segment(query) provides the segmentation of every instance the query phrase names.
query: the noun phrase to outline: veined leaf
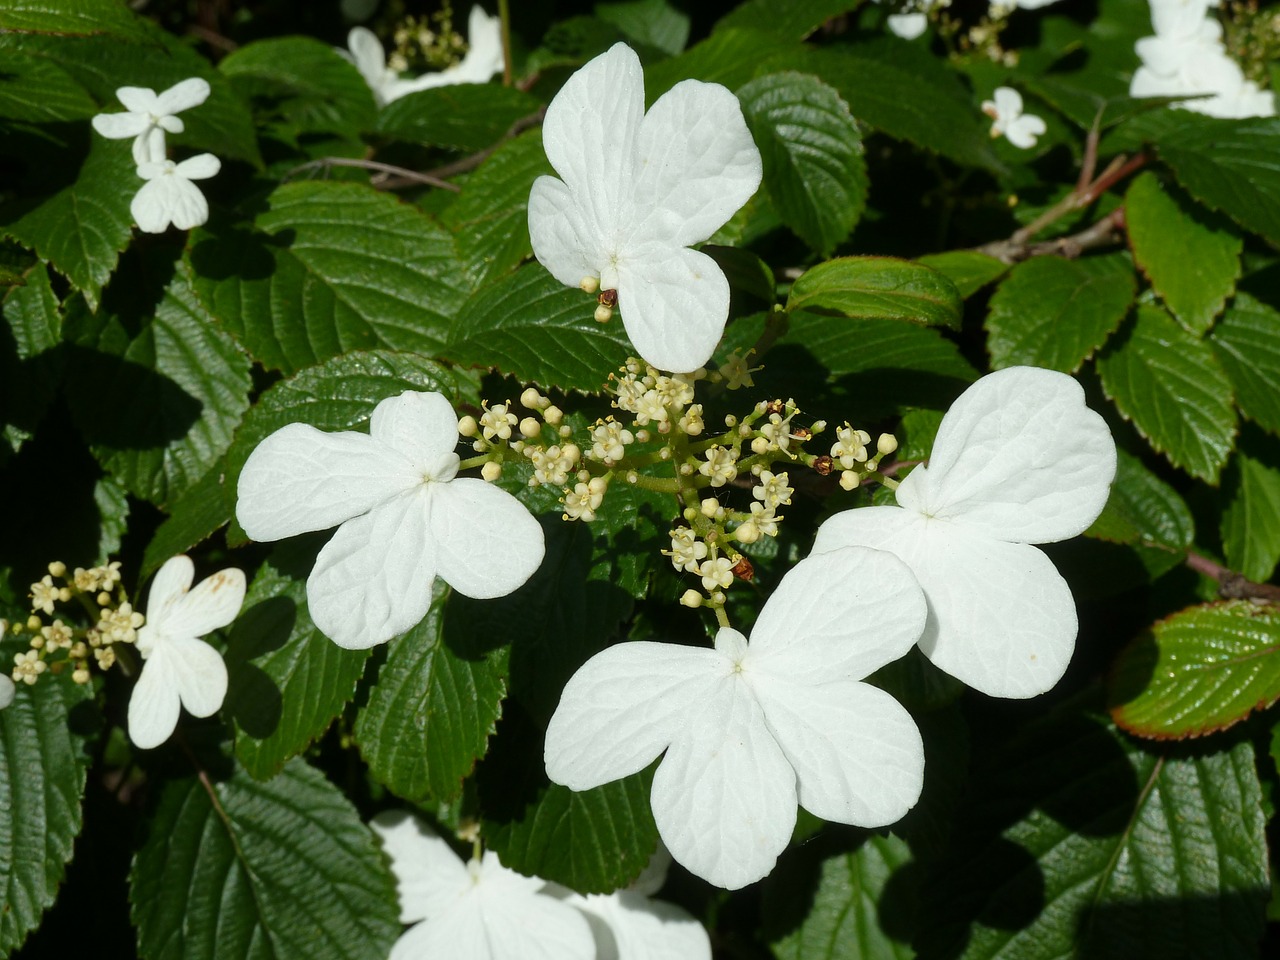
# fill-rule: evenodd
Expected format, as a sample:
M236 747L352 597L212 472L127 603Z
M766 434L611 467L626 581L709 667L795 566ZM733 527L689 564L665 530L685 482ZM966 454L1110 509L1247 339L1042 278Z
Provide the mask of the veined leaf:
M1280 392L1275 387L1280 381L1280 312L1243 292L1238 294L1210 335L1209 340L1217 357L1231 382L1241 413L1274 434L1280 433Z
M690 78L708 82L720 83L732 91L751 81L761 63L773 56L797 52L802 49L799 44L788 41L772 30L761 29L758 23L748 28L736 27L718 31L677 56L648 67L645 72L645 90L647 107L678 82ZM788 63L775 69L787 69L793 65Z
M1248 442L1255 438L1246 435L1246 441L1228 469L1226 489L1229 499L1222 518L1221 534L1228 567L1261 584L1270 579L1280 558L1280 468L1269 444Z
M0 10L0 29L18 32L47 33L57 35L90 35L103 34L118 38L137 39L142 34L142 19L116 0L78 0L73 4L62 3L57 0L8 0Z
M919 257L917 262L936 270L949 278L958 288L963 298L967 299L979 290L1009 272L1011 266L998 259L976 251L956 250Z
M647 45L670 55L676 55L683 50L688 40L691 20L689 15L673 6L668 0L622 0L618 2L596 3L594 10L598 18L614 26L625 36L639 44Z
M1177 557L1192 545L1195 531L1193 517L1185 502L1174 489L1147 470L1137 458L1123 451L1118 451L1117 475L1108 500L1101 514L1084 535L1117 543L1152 547L1165 550Z
M746 0L717 22L715 32L737 28L760 28L761 24L768 23L771 30L790 39L803 40L830 19L853 9L859 5L859 0L796 0L780 5L767 0Z
M0 85L0 117L39 123L81 120L92 116L98 112L98 106L86 89L58 65L35 57L22 54L18 49L0 49L0 75L5 79Z
M938 272L915 262L886 257L842 257L819 264L802 274L792 286L787 303L787 311L804 310L834 313L853 318L878 318L910 321L931 326L959 327L963 306L959 292L954 283Z
M387 104L378 114L376 130L383 135L412 142L467 151L476 151L493 145L520 119L536 116L541 105L538 99L519 90L494 84L456 84L415 92Z
M1132 733L1161 740L1200 736L1226 728L1280 699L1280 614L1246 601L1238 600L1193 607L1159 622L1123 650L1113 667L1109 688L1112 715L1118 724Z
M169 557L185 552L208 537L230 520L234 496L226 487L227 473L220 460L202 477L188 488L169 507L169 516L158 528L146 548L139 574L143 579L159 568Z

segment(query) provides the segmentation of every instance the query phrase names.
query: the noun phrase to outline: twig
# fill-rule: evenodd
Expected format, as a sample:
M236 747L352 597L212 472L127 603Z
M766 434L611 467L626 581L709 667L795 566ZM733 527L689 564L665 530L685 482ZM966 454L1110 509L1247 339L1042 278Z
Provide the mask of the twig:
M1280 603L1280 586L1255 583L1244 576L1190 550L1185 561L1188 567L1219 582L1218 595L1224 599L1245 599L1257 602Z
M296 175L305 171L318 169L327 170L332 167L348 167L371 170L381 173L397 176L401 179L454 192L460 192L460 187L430 174L417 172L400 167L368 159L335 157L324 157L298 166L288 171L282 178L287 181ZM389 178L374 185L382 189L392 189Z
M416 176L427 176L441 180L473 170L491 156L502 144L518 135L525 130L541 124L545 113L545 106L537 111L515 121L497 142L491 146L453 162ZM393 190L408 185L407 181L390 178L378 184L381 189ZM449 183L448 188L458 190L458 188Z
M1014 239L995 241L977 249L982 252L1008 263L1015 263L1038 256L1055 255L1068 259L1076 259L1089 250L1115 244L1121 240L1125 226L1124 207L1119 207L1107 216L1085 229L1074 234L1036 243L1018 243Z

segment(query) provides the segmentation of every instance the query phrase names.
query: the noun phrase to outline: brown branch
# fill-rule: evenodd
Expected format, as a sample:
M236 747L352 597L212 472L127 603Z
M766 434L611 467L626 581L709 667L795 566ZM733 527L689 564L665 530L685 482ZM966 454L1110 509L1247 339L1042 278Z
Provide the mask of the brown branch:
M1218 596L1224 599L1245 599L1256 602L1280 603L1280 586L1255 583L1242 575L1190 550L1185 562L1188 567L1219 582Z
M371 170L379 173L398 176L399 178L419 184L424 184L453 192L460 192L461 187L426 173L420 173L400 167L368 159L336 157L324 157L298 166L288 171L282 178L287 181L299 173L311 170L327 170L332 167L347 167ZM390 189L389 178L373 183L381 189Z
M1120 207L1107 216L1079 232L1050 240L1033 243L1018 240L1014 237L989 243L975 249L1006 263L1017 263L1037 256L1054 255L1073 260L1091 249L1114 245L1122 240L1125 227L1124 207Z

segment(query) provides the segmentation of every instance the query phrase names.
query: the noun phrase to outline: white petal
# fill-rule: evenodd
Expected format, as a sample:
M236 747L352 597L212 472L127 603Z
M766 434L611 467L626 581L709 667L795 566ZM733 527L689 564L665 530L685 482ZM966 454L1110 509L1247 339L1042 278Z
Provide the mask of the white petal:
M999 116L1006 124L1021 115L1023 107L1023 101L1021 95L1016 89L1002 86L995 89L993 93L993 99Z
M209 83L202 78L196 77L184 80L164 91L157 97L157 108L154 112L158 114L173 114L199 105L205 102L211 92Z
M0 674L0 710L4 709L11 705L15 697L16 688L13 682L9 676L4 674Z
M796 820L796 776L766 724L761 708L745 681L729 678L720 683L675 739L655 773L650 799L658 831L677 862L714 885L736 890L769 874L789 840Z
M650 249L638 252L618 266L618 291L619 309L628 335L641 357L659 369L678 373L691 372L707 362L723 334L729 308L729 285L719 266L707 255L688 249L663 250L650 245Z
M200 637L230 624L239 613L246 593L245 574L237 568L226 568L207 577L168 610L164 622L164 630L170 636Z
M206 153L191 157L177 164L175 170L176 174L189 180L206 179L213 177L218 173L221 167L220 160L212 154Z
M144 178L151 179L168 169L165 164L166 156L165 132L160 126L147 126L135 139L131 148L134 161L139 168L139 175L142 176L141 168L157 166L161 169Z
M166 646L161 646L144 664L138 680L133 689L128 708L128 729L130 738L138 748L150 749L160 745L168 739L176 727L180 712L180 699L176 678L176 663L165 655Z
M168 662L168 672L184 707L195 717L209 717L222 706L227 691L228 677L224 661L213 647L201 640L192 638L171 638L150 658L152 662L159 656Z
M597 226L584 215L574 196L563 182L554 177L544 175L535 180L529 199L528 223L534 256L558 280L568 286L577 286L584 277L598 277L606 258L603 243Z
M921 637L928 613L924 596L909 568L898 558L882 551L848 547L808 557L790 570L764 606L752 630L748 660L751 669L799 684L816 684L839 679L860 680L881 667L904 656Z
M386 811L375 816L370 824L390 858L392 871L396 878L401 923L414 923L441 913L471 884L467 868L448 844L431 830L420 818L400 811Z
M482 480L461 477L452 481L428 484L432 500L429 530L437 552L437 574L459 593L478 599L489 599L510 594L524 584L540 566L545 552L544 537L541 526L524 505L511 494Z
M906 14L892 14L887 19L887 24L891 32L904 39L912 40L924 33L928 24L928 17L923 13L908 13Z
M1038 137L1045 132L1047 128L1045 122L1041 117L1030 114L1023 114L1007 126L1005 134L1010 143L1022 149L1027 149L1035 145Z
M381 43L372 31L362 26L356 26L351 29L348 36L348 46L354 64L362 75L371 86L380 81L385 70L386 62L385 53Z
M151 126L149 118L145 115L129 112L98 114L93 117L91 122L94 130L104 137L111 139L122 139L130 137L135 137Z
M866 683L837 682L820 685L799 685L749 673L749 682L763 706L766 721L797 776L799 804L822 819L869 828L895 823L917 802L923 783L924 756L921 736L910 714L890 695Z
M822 524L815 541L815 552L855 543L893 552L909 565L925 593L930 612L919 648L941 669L990 696L1028 698L1050 690L1062 676L1074 650L1078 618L1069 588L1046 555L1034 546L988 539L961 525L927 518L896 507L871 507L845 511Z
M762 176L762 159L747 127L737 98L722 85L685 79L655 101L641 123L636 145L637 154L636 179L633 190L634 208L643 220L628 227L632 239L653 239L683 247L708 239L758 190Z
M343 523L319 554L307 584L308 608L317 627L340 647L360 650L385 642L417 625L429 609L436 570L436 546L430 535L429 517L430 505L423 486Z
M659 755L687 727L692 715L728 675L732 666L714 650L664 643L638 641L618 644L593 656L568 680L545 736L545 762L550 780L583 791L640 771Z
M170 217L174 227L186 231L207 222L209 214L207 201L200 189L190 181L175 173L170 179L173 183L170 200Z
M627 206L633 180L635 141L644 111L643 74L637 54L620 42L576 71L549 104L543 125L544 146L550 163L577 199L591 222L607 234L628 223Z
M450 457L456 458L455 451L459 441L458 418L452 406L444 396L435 392L407 391L399 395L382 400L375 409L370 420L370 435L376 440L403 455L417 473L430 476L443 461Z
M116 89L117 99L131 112L143 114L158 114L164 112L159 109L159 99L153 89L126 86Z
M503 69L504 61L501 39L501 21L499 17L491 17L478 5L472 5L468 21L468 50L460 63L453 68L456 72L456 83L484 83Z
M142 629L142 633L169 634L168 624L174 610L186 595L194 579L194 563L185 555L177 555L166 561L157 572L152 581L145 610L146 624ZM138 647L148 653L148 646L140 642Z
M369 436L354 432L325 433L309 425L296 423L284 427L264 439L250 455L238 480L236 517L251 539L269 541L329 528L367 511L421 484L422 478L405 457Z
M163 233L172 221L172 207L177 202L180 189L175 193L173 177L159 176L148 180L139 190L131 202L130 213L141 230L148 233Z
M1013 367L984 376L962 393L942 420L927 468L916 468L902 483L896 495L900 505L929 516L956 521L1000 540L1031 543L1053 542L1078 535L1098 517L1106 502L1116 466L1115 444L1102 417L1085 406L1083 390L1073 378L1057 372L1028 367Z
M601 953L600 960L612 957L618 960L710 960L712 955L709 938L704 927L686 911L673 904L652 900L634 891L624 890L608 896L579 897L574 902L578 908L602 920L612 936L612 954Z

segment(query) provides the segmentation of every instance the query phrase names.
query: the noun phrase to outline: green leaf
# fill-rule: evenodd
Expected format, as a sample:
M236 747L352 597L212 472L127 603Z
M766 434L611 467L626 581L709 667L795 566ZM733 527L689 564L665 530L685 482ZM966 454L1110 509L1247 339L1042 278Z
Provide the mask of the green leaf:
M1135 282L1131 265L1122 254L1073 260L1052 256L1036 257L1016 265L992 296L986 326L988 333L987 346L995 369L1018 365L1033 365L1073 374L1118 328L1134 302Z
M1128 236L1136 261L1170 311L1193 334L1202 335L1210 329L1234 290L1241 271L1242 237L1220 218L1209 216L1176 195L1165 191L1154 174L1146 172L1133 182L1126 193L1124 210Z
M13 704L0 711L0 904L0 952L7 956L40 924L42 914L53 902L82 825L81 803L85 788L89 759L85 746L87 716L92 714L87 688L68 682L69 678L46 674L34 685L19 683ZM12 664L13 647L5 647L4 663Z
M109 477L103 476L94 484L93 497L98 516L98 550L94 559L97 564L102 565L107 563L111 555L119 552L123 538L127 531L130 507L125 489Z
M540 130L531 130L498 148L468 179L460 196L443 214L442 221L454 235L459 259L473 289L480 287L510 271L533 253L526 221L528 202L533 183L539 176L552 174L553 170L544 152Z
M145 578L161 566L169 557L185 552L211 535L231 519L234 495L226 485L227 474L220 460L199 480L192 485L170 506L168 519L161 523L146 548L139 574Z
M887 37L859 43L806 50L799 55L789 54L764 64L764 69L792 69L815 75L835 88L848 105L853 116L892 137L909 142L964 164L999 172L1004 170L991 148L988 132L973 104L971 96L955 75L926 50Z
M219 69L245 98L267 98L280 101L276 109L281 117L298 133L331 132L353 136L374 126L376 109L371 91L357 69L329 45L308 37L285 37L255 41L239 48L220 61Z
M120 0L77 0L72 5L60 0L7 0L0 10L0 30L54 34L59 36L104 34L118 38L137 39L141 34L141 20Z
M359 428L367 422L378 402L408 390L439 391L456 405L459 395L458 382L450 372L416 355L385 352L369 352L344 355L280 381L264 392L245 417L226 456L226 478L222 485L227 494L233 497L243 465L256 446L271 433L293 422L308 423L320 429L332 431ZM243 532L234 521L229 538L235 546L246 541Z
M302 752L322 735L353 695L371 650L349 650L339 647L316 629L308 613L305 578L314 559L310 550L290 550L288 545L277 549L272 562L264 563L254 578L229 639L226 660L229 679L224 711L236 727L235 753L247 772L257 780L267 780L280 772L286 761Z
M792 903L800 893L809 894L808 885L800 886L788 860L779 865L777 876L767 881L768 895L763 899L767 928L779 924L776 915L805 909L804 917L783 935L770 936L770 945L776 960L911 960L915 955L909 945L909 936L900 924L890 933L882 916L901 922L901 890L896 897L886 895L890 882L904 878L912 857L906 843L898 837L869 835L856 849L831 855L817 864L816 885L803 905Z
M48 268L38 261L24 276L24 285L8 288L3 300L4 326L0 328L12 342L12 354L7 348L0 356L0 423L5 424L15 452L33 434L54 398L61 383L65 357L58 349L61 342L62 315L61 306L52 288Z
M1228 566L1254 582L1263 583L1270 579L1280 558L1280 469L1270 445L1248 443L1242 446L1228 472L1226 488L1229 498L1222 517L1221 535Z
M1180 555L1192 545L1195 529L1192 515L1184 500L1175 490L1142 465L1139 459L1121 450L1118 454L1117 474L1107 502L1101 514L1084 535L1117 543L1155 547Z
M865 207L868 182L860 135L846 104L834 90L813 76L787 72L761 76L737 91L746 120L760 150L764 166L764 183L784 222L821 256L829 256L834 247L848 237Z
M1217 357L1231 382L1241 414L1273 433L1280 433L1280 393L1275 387L1280 381L1280 312L1241 291L1236 297L1210 335L1209 340Z
M990 283L1000 278L1010 269L1010 265L998 259L979 252L967 250L957 250L918 257L918 262L947 276L956 286L965 300Z
M1200 736L1225 729L1280 699L1280 614L1243 599L1192 607L1157 623L1127 646L1113 664L1108 693L1113 717L1125 730L1146 737L1169 740Z
M772 30L735 28L719 31L677 56L647 67L645 74L646 101L649 105L678 82L690 78L724 85L731 90L735 90L750 81L763 61L780 54L798 51L800 45L787 42ZM792 66L789 62L777 69L786 69Z
M1236 429L1235 411L1231 401L1231 385L1208 344L1191 336L1158 307L1139 306L1135 320L1108 347L1097 362L1104 389L1125 418L1131 420L1156 450L1165 453L1173 464L1215 485L1233 445Z
M564 287L539 264L530 264L478 291L460 310L452 339L442 353L462 365L495 368L524 382L595 392L600 391L607 376L634 352L618 317L603 325L593 319L594 299L577 289Z
M310 182L285 184L267 198L268 209L255 219L256 230L212 226L195 234L190 255L199 294L222 323L262 365L288 373L351 350L383 348L434 355L443 344L465 295L451 236L430 217L388 195L359 184Z
M675 8L666 0L624 0L620 2L597 3L594 9L596 17L614 26L625 36L639 44L647 45L670 55L676 55L683 50L688 40L690 29L690 16Z
M497 635L486 646L456 644L446 603L447 589L437 580L433 605L424 620L403 636L391 641L386 660L356 722L355 739L372 775L400 797L416 802L449 802L461 795L463 782L486 749L489 737L494 731L506 691L507 647L498 645L506 638Z
M976 372L962 357L955 345L934 331L894 320L840 318L799 312L792 315L790 328L783 341L805 346L834 377L880 370L934 374L966 384L976 378Z
M1171 168L1183 186L1195 197L1212 208L1221 210L1246 229L1259 233L1274 243L1280 243L1280 128L1272 117L1237 120L1220 120L1185 111L1170 111L1179 114L1178 125L1162 132L1156 142L1158 154Z
M860 0L792 0L785 4L778 4L768 0L746 0L716 23L715 32L738 28L758 28L766 22L772 30L790 39L801 40L808 36L829 20L858 7Z
M514 870L565 885L580 893L607 893L626 885L637 877L656 848L657 832L650 809L651 771L645 771L586 791L576 792L555 783L542 789L533 802L498 819L491 819L492 812L486 809L482 832L489 848L497 852L503 864Z
M195 776L167 782L130 875L131 916L138 929L138 953L152 960L203 957L307 958L311 960L384 960L400 933L394 881L370 831L338 789L301 760L294 760L275 778L263 784L238 771L205 787Z
M974 771L956 851L921 898L935 907L915 943L922 958L955 957L964 960L1058 960L1065 957L1113 960L1160 957L1166 960L1252 960L1256 958L1269 886L1261 797L1252 747L1247 742L1202 755L1154 753L1083 716L1058 717L1031 726Z
M39 123L82 120L99 112L97 104L85 89L58 65L12 50L0 50L0 117Z
M539 99L523 91L494 84L455 84L415 92L387 104L378 114L376 129L379 134L411 142L466 151L476 151L494 145L517 121L536 116L541 106Z
M134 495L161 505L175 499L200 480L225 452L247 407L250 388L249 362L197 300L181 262L175 265L158 255L123 271L97 314L74 308L67 317L67 339L77 346L67 391L74 418L99 461Z
M132 218L128 208L139 184L128 146L95 137L76 181L14 220L0 226L0 231L34 249L41 258L48 261L83 293L91 309L97 308L102 290L115 268L119 253L125 249L132 236Z
M793 284L786 305L788 311L804 310L834 313L857 319L878 318L910 321L926 325L959 328L964 304L956 285L939 272L914 262L887 257L842 257L819 264L803 273Z

